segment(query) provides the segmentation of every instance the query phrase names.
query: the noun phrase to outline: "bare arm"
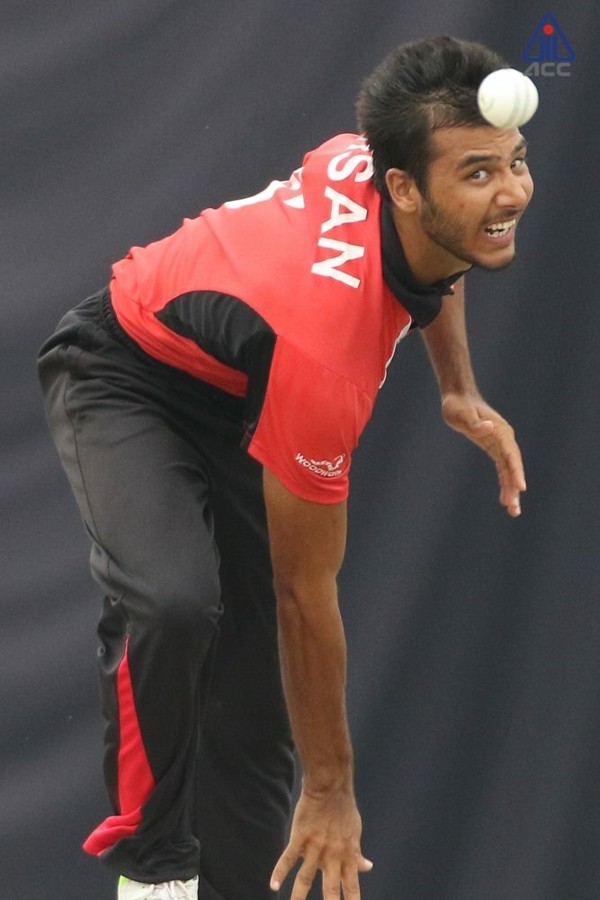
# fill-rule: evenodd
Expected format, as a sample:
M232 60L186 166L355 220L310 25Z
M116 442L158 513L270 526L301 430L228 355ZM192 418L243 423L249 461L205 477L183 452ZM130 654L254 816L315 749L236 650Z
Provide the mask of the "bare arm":
M296 900L305 899L318 869L323 871L323 896L339 896L340 886L347 897L359 898L358 872L370 869L371 865L362 855L360 848L361 821L354 798L352 752L347 723L345 700L346 668L346 645L337 599L336 579L344 554L346 534L346 504L318 504L305 501L290 493L269 471L265 470L264 484L277 605L282 677L293 732L303 768L302 792L294 816L289 843L274 869L271 884L275 891L298 860L303 860L297 875L292 896Z
M454 296L445 298L442 310L436 319L421 332L440 388L443 417L448 425L463 434L487 453L495 463L500 487L500 502L511 516L518 516L520 512L520 492L526 489L523 465L520 451L512 428L506 420L483 400L477 387L471 366L465 320L464 278L457 283Z

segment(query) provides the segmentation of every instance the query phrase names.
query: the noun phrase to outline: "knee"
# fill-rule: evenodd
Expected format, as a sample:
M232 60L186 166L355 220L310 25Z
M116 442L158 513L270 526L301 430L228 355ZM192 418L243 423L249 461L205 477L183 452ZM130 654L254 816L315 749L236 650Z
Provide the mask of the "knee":
M162 638L176 640L181 647L182 643L195 643L203 636L210 637L216 630L221 613L221 603L219 579L216 573L177 572L166 578L155 579L144 601L145 613L149 620L147 624L161 634Z

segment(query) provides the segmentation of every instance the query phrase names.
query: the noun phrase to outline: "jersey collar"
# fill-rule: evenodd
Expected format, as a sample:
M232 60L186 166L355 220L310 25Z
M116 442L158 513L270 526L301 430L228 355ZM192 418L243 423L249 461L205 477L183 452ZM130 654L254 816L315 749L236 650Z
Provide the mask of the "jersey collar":
M384 200L381 205L381 238L383 273L386 284L409 314L418 327L424 327L434 319L441 309L443 296L453 293L452 285L468 270L458 272L447 278L428 285L419 284L414 278L406 259L402 245L397 232L389 205Z

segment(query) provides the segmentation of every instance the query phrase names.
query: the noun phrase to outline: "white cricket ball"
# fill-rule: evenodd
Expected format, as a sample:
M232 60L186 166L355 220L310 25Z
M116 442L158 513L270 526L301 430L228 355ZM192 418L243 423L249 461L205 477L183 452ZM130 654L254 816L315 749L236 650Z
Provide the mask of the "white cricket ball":
M532 80L516 69L510 68L503 68L493 72L484 78L479 87L477 97L479 109L483 117L492 125L499 128L509 128L520 127L531 119L537 109L539 97L537 89Z

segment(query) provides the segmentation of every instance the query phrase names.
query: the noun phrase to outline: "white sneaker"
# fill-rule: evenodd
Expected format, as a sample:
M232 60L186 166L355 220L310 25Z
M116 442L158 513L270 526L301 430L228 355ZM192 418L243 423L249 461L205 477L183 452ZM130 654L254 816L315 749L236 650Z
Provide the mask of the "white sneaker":
M173 881L156 884L148 884L137 882L121 876L118 883L118 900L198 900L198 877L185 881Z

